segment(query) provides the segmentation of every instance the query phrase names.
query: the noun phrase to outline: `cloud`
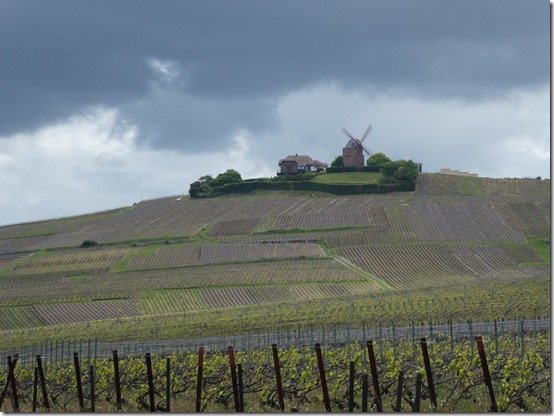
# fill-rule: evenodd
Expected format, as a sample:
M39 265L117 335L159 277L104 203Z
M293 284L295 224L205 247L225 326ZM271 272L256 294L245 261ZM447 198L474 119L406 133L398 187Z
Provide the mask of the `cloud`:
M532 90L514 90L502 97L476 102L458 99L440 99L428 100L400 93L387 94L346 90L335 84L323 84L289 93L282 97L277 104L278 125L283 127L266 135L255 136L261 157L268 161L292 153L307 153L322 160L330 161L339 154L347 140L340 131L343 126L355 134L361 134L369 121L374 127L366 142L367 148L374 152L384 152L396 160L408 156L422 163L425 171L435 172L444 167L472 171L484 176L496 177L535 176L549 177L549 138L548 87Z
M203 174L216 174L230 168L238 168L244 176L270 175L270 168L257 161L251 152L250 138L242 131L229 139L231 145L206 155L187 154L171 150L160 150L139 146L137 140L140 131L136 126L125 121L117 110L106 108L94 108L85 113L30 133L24 133L1 138L3 145L0 151L0 224L64 216L97 211L131 204L141 199L188 192L188 184Z
M177 62L170 60L163 60L156 58L151 57L147 62L148 64L162 82L168 86L184 86L186 79L186 75Z

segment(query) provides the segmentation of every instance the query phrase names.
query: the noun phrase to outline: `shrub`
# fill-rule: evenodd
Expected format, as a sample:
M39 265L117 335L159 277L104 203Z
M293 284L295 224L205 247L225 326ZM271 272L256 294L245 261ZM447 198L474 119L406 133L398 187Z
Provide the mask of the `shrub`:
M332 161L330 166L333 167L340 167L344 166L343 157L342 155L339 155Z
M96 241L92 240L86 240L81 243L81 247L84 248L93 247L97 245L98 243Z
M392 161L392 160L383 153L379 152L372 155L368 158L366 165L369 167L376 167L380 168L385 164Z
M208 184L213 187L220 186L231 183L238 183L242 182L242 178L239 172L233 169L230 169L225 172L220 174Z

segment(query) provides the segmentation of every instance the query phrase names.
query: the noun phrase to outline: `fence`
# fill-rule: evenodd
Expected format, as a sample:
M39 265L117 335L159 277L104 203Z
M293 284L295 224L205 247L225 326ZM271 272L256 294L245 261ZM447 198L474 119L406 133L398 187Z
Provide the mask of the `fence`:
M396 327L373 327L325 326L279 332L273 332L216 337L133 342L106 342L94 339L67 341L47 341L11 351L3 351L0 355L0 360L5 361L8 355L18 354L20 363L33 362L37 353L42 356L46 364L56 363L63 360L70 360L75 352L89 362L98 358L109 358L114 350L118 350L121 357L140 355L149 352L161 355L167 355L177 351L196 351L199 346L203 346L208 350L216 350L225 351L229 344L241 349L260 348L269 348L273 343L283 347L300 346L312 346L316 343L323 345L335 345L371 339L378 341L386 339L412 339L414 343L420 338L437 339L449 338L452 343L465 338L473 339L476 334L495 339L500 335L512 333L520 339L522 348L525 334L550 330L551 318L537 318L531 319L479 322L419 325Z

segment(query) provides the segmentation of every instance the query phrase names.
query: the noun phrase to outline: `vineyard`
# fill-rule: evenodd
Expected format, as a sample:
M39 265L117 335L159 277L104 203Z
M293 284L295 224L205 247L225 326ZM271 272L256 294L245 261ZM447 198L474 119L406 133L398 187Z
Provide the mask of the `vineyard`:
M320 192L276 191L198 199L176 196L142 201L130 207L74 217L0 227L0 353L10 347L26 347L42 340L67 340L94 337L106 342L249 334L267 330L298 330L318 324L329 325L409 324L413 322L512 319L547 315L550 310L550 181L455 177L431 174L420 174L415 192L334 196ZM87 240L98 243L88 248L80 246Z
M80 411L127 412L156 411L191 412L195 411L214 412L337 411L341 412L394 411L484 412L488 411L531 412L549 412L551 399L550 384L551 364L550 355L550 331L524 334L509 334L487 337L454 338L452 334L438 334L431 338L411 338L384 340L364 339L348 343L322 345L317 342L306 347L279 348L277 344L261 349L234 349L231 345L224 351L201 348L196 351L177 351L162 355L150 354L130 355L114 350L111 358L96 358L79 350L69 351L56 362L46 360L38 353L35 361L19 362L17 356L8 356L8 366L0 371L0 384L5 387L0 398L0 410L76 412Z

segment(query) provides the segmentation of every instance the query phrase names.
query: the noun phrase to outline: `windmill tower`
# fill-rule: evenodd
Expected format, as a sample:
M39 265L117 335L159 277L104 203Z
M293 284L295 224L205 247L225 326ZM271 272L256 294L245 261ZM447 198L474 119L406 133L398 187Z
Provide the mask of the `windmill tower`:
M345 167L362 167L365 165L364 160L364 151L369 157L371 154L363 145L364 140L365 140L373 128L369 124L363 135L358 139L345 129L342 129L342 131L349 139L346 145L343 149L343 163Z

